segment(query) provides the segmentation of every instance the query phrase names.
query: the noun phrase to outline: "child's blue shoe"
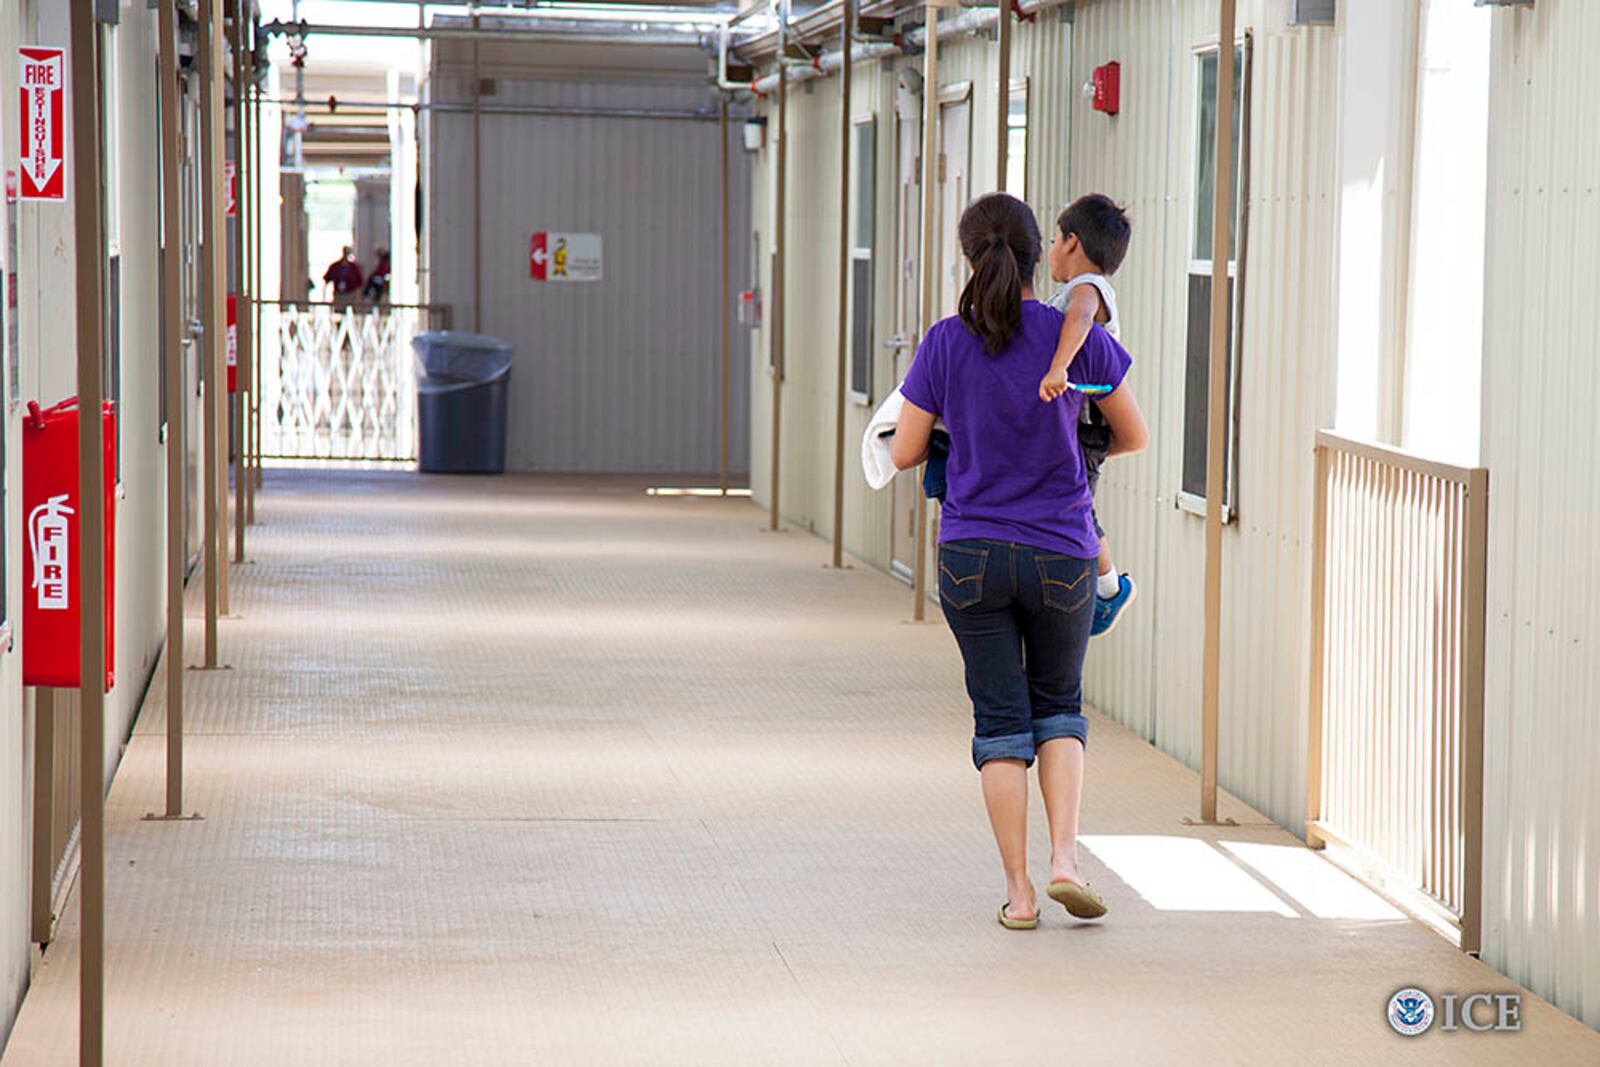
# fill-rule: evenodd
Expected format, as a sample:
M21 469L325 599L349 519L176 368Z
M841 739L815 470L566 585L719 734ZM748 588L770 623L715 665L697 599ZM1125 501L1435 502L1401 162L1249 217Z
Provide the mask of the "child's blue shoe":
M1111 631L1117 622L1124 608L1134 600L1137 594L1136 585L1127 574L1120 574L1119 579L1119 588L1117 594L1109 598L1096 597L1091 636L1099 636Z

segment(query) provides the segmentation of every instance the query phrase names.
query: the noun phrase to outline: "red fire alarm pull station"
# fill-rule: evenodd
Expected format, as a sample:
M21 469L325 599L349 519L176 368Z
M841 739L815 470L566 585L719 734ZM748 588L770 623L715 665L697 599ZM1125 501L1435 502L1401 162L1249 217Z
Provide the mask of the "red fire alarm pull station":
M762 312L760 291L756 289L746 289L739 292L738 307L738 321L741 325L749 327L759 327L761 323Z
M76 397L46 409L31 401L23 425L23 514L25 521L23 564L27 583L23 591L23 685L73 687L81 684L81 509L78 452L79 413ZM102 412L105 555L104 609L106 662L105 690L109 693L114 681L115 440L114 404L107 402Z
M1115 60L1094 68L1092 105L1094 109L1115 116L1120 110L1120 63Z

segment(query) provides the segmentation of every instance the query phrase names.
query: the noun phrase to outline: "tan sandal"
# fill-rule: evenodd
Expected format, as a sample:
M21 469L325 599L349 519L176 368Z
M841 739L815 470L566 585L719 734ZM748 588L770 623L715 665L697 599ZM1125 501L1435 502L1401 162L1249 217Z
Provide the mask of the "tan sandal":
M1047 888L1047 897L1061 904L1073 917L1080 919L1095 919L1104 916L1108 909L1103 898L1086 883L1082 885L1069 881L1051 883Z
M1016 919L1007 916L1006 909L1009 905L1009 901L1002 904L997 914L998 922L1008 930L1032 930L1038 928L1038 914L1029 919Z

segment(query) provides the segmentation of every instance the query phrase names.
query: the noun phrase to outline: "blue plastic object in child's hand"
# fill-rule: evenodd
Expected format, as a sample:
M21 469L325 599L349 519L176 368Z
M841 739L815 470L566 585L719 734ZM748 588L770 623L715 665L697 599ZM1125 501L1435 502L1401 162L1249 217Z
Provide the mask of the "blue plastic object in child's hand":
M1113 386L1106 384L1084 384L1068 382L1068 388L1085 394L1096 395L1107 394L1113 390Z

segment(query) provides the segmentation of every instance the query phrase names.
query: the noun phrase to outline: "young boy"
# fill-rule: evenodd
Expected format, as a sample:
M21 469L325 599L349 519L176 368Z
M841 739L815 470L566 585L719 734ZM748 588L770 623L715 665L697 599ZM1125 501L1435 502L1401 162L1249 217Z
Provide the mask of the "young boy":
M1059 215L1048 257L1052 280L1062 284L1048 303L1066 315L1051 368L1039 385L1040 401L1051 402L1068 390L1067 370L1094 325L1098 323L1116 338L1121 336L1115 294L1107 278L1116 272L1127 251L1132 227L1124 211L1103 194L1088 194L1074 201ZM1095 527L1101 541L1096 601L1092 635L1108 633L1137 593L1131 577L1118 573L1096 514ZM1078 429L1091 495L1096 491L1101 464L1107 456L1111 438L1110 429L1094 403L1084 403Z

